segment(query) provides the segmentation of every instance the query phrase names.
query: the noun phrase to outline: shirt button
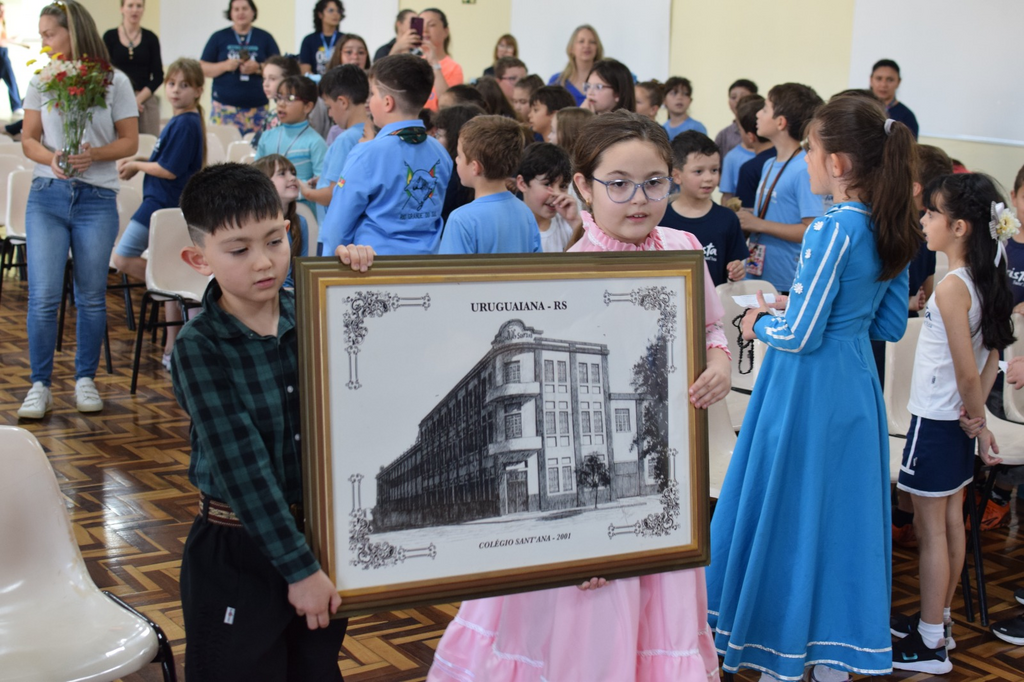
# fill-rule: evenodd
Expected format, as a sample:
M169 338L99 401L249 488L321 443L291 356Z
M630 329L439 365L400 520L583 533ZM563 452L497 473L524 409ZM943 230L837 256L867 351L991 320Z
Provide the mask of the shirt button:
M294 388L291 386L287 386L286 391L290 394L294 392Z
M294 440L298 442L301 438L300 434L295 434L294 436Z

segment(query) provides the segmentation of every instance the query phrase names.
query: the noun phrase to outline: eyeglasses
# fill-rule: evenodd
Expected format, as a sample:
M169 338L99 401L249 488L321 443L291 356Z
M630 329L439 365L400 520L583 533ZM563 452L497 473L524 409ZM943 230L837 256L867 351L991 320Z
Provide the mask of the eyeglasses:
M275 96L275 100L278 104L282 104L289 103L297 101L304 102L301 98L294 94L285 95L279 94Z
M519 77L512 75L514 76L503 76L497 80L509 82L514 84L514 83L518 82L519 78Z
M593 180L605 186L609 198L612 202L622 204L630 202L635 196L637 189L641 189L648 201L654 202L663 200L668 196L671 186L671 181L669 177L654 177L638 183L620 179L609 181L603 181L594 177Z
M583 91L586 92L593 90L597 92L601 92L604 88L610 88L610 86L606 84L602 83L590 83L588 82L583 84Z

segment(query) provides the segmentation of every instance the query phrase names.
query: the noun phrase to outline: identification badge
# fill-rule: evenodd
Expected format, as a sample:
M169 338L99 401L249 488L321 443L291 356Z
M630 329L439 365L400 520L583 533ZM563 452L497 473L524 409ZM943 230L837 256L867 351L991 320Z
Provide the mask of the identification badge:
M750 255L746 262L746 272L753 276L762 276L765 257L765 246L761 244L755 244L750 247Z

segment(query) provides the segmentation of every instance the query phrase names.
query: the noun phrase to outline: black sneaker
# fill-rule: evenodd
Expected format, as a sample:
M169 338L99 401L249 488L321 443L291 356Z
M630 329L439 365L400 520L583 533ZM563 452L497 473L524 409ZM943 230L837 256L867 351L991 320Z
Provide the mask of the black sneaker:
M1024 604L1024 588L1018 588L1014 594L1015 598L1019 603Z
M897 642L892 649L894 669L924 672L934 674L944 674L950 672L953 666L948 657L945 645L935 649L928 648L923 642L919 631L915 630L914 632Z
M920 611L909 617L899 613L891 614L890 623L890 630L892 635L900 639L904 638L916 631L920 620ZM946 648L948 652L956 648L956 643L952 635L952 621L944 623L944 633L946 640ZM1024 589L1020 590L1022 598L1024 598Z
M992 624L991 629L992 633L997 637L1002 640L1015 645L1024 645L1024 616L1019 616L1015 618L1002 621Z

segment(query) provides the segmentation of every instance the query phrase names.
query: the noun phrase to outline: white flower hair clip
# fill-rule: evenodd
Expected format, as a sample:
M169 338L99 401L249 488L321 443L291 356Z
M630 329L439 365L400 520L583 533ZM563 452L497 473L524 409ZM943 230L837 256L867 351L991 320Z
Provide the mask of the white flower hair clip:
M994 265L999 265L1000 260L1007 260L1005 242L1010 238L1019 233L1021 224L1006 205L1001 202L992 202L991 207L990 235L997 243L997 252Z

